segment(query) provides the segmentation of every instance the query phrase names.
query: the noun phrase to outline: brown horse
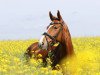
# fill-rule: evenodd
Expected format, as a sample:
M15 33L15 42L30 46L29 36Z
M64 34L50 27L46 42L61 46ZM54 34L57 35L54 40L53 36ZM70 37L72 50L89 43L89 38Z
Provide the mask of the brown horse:
M58 64L63 58L67 56L68 57L72 57L70 56L74 55L73 44L72 46L71 36L69 30L67 26L63 20L61 16L59 10L57 13L57 17L53 16L50 11L49 13L49 17L50 15L51 22L49 26L47 26L47 32L44 32L43 35L39 41L39 42L34 43L29 47L28 48L25 54L27 57L31 58L33 54L36 55L40 54L42 55L42 59L43 59L45 63L46 61L46 59L48 56L49 51L51 51L52 55L50 58L52 62L52 67L56 66L56 64ZM56 43L57 43L59 42L59 44L56 48L54 45Z
M59 45L55 48L56 49L51 51L53 55L53 57L51 59L53 63L52 64L53 67L60 62L63 58L67 56L68 57L70 57L74 55L74 51L71 39L71 36L68 28L61 16L59 10L57 13L57 17L53 16L51 12L49 12L49 14L51 21L50 25L47 27L47 32L44 32L42 37L41 38L39 42L39 47L42 49L46 49L47 51L49 47L58 42L59 42Z

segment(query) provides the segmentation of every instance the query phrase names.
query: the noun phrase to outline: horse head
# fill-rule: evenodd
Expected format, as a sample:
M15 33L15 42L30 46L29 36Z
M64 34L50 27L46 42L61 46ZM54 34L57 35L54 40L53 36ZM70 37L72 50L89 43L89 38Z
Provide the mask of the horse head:
M62 40L62 36L63 32L62 34L63 27L63 23L64 23L59 11L57 13L57 17L53 16L51 12L49 12L49 15L51 22L47 27L47 31L43 33L43 34L40 40L39 41L39 47L42 49L46 49L46 51L49 47L54 45L55 43L63 41Z

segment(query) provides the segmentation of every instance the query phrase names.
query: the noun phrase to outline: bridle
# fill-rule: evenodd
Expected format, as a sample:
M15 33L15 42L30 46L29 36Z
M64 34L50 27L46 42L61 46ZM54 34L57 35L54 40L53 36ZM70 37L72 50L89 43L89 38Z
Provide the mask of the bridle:
M50 43L51 48L56 42L57 44L57 40L56 39L61 31L62 31L63 27L63 24L64 22L59 23L61 22L55 23L56 22L51 22L49 25L49 26L55 24L60 24L61 26L58 32L55 36L52 36L46 32L43 33L44 37L45 36L47 43L48 47L49 45L49 43L46 36L48 36L51 40L52 38L52 41L54 42Z

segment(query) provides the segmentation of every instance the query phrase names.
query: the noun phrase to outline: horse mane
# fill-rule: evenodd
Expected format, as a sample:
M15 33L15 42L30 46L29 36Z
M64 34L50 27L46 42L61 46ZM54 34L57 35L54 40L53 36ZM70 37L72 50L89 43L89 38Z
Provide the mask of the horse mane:
M67 26L67 23L66 25L64 21L63 28L63 32L62 37L63 37L62 41L63 43L61 44L66 45L66 51L69 57L70 56L74 54L73 44L72 43L71 36L69 30Z
M51 66L53 67L57 65L55 64L58 64L62 58L66 56L66 51L61 43L59 43L59 45L54 49L56 50L52 50L53 57L51 58L52 64Z

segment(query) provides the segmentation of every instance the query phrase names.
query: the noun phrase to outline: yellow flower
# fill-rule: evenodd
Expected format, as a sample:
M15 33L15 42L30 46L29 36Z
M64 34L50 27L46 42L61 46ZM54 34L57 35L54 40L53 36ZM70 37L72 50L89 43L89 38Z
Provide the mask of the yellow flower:
M16 57L14 57L14 61L17 63L20 62L20 59Z
M44 61L42 59L38 59L38 62L41 63Z
M39 53L37 57L40 58L43 56L40 54Z
M52 63L50 59L48 57L47 62L49 65L47 67L41 67L41 63L39 63L43 61L41 59L37 60L33 59L30 59L29 62L25 62L25 60L23 58L23 54L26 50L32 43L37 42L37 40L18 40L14 41L16 40L8 41L10 40L6 41L0 41L0 74L7 75L11 75L9 74L16 75L16 73L22 75L26 74L27 75L63 75L62 72L66 75L84 75L82 74L87 75L87 74L92 75L100 75L100 71L99 73L100 67L100 61L99 63L100 59L100 37L90 37L92 38L86 37L88 38L72 38L72 42L73 42L74 49L76 56L76 58L72 59L71 58L65 59L63 60L65 61L60 61L63 63L58 63L60 64L58 65L55 66L57 67L61 66L61 69L57 70L52 70L52 67L50 65ZM42 57L41 54L37 55L41 58ZM55 46L59 45L57 44L53 45Z
M52 75L57 75L57 70L54 70L50 73L52 73Z

